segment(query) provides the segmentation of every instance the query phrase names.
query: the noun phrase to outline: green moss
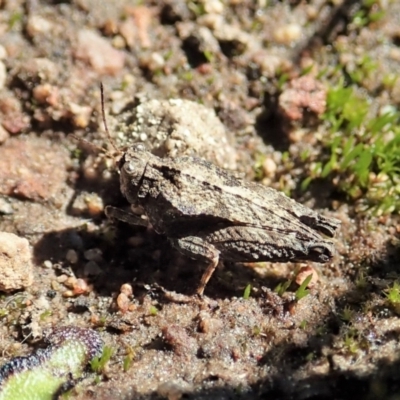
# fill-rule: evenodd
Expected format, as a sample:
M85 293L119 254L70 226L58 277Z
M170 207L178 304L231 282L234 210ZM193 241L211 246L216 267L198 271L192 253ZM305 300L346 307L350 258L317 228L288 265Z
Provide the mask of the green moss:
M10 30L16 25L22 21L23 17L23 13L21 12L15 11L17 12L12 13L9 19L8 24Z
M354 311L350 308L351 307L345 306L340 315L341 320L345 322L349 322L353 319L354 315Z
M380 112L370 116L369 103L366 99L356 94L352 87L345 87L341 85L329 90L327 98L327 108L323 117L330 129L330 133L325 136L323 143L329 154L328 160L315 163L310 177L305 180L301 186L305 189L315 177L329 179L336 185L338 190L346 194L349 199L356 201L359 211L373 210L375 214L392 213L400 211L400 113L393 107L389 106L382 108Z
M347 334L344 339L343 341L343 345L345 349L348 353L353 354L353 355L357 353L359 349L359 345L355 337L351 334Z
M187 7L194 13L196 17L199 17L205 14L206 13L205 8L203 3L199 1L190 1L187 3Z
M366 271L365 273L362 269L357 275L355 281L355 282L357 289L362 290L366 289L368 283L367 280L366 276L367 278Z
M384 292L387 301L393 310L398 314L400 314L400 284L397 280L391 286L384 290Z
M361 2L361 6L359 10L354 14L353 19L353 24L358 27L363 27L380 20L385 16L385 12L380 6L380 2L376 0L365 0Z
M90 363L91 369L98 374L101 374L104 370L106 365L111 358L114 352L113 348L109 346L104 346L102 353L100 356L94 357Z
M368 55L365 55L357 61L354 69L349 71L348 70L349 76L353 82L362 85L364 81L366 81L377 71L378 63Z
M307 320L302 320L299 326L300 329L305 330L307 326L308 323Z
M261 153L257 153L255 157L255 161L253 167L254 174L254 178L256 181L260 181L264 178L264 174L263 165L265 161L266 157L266 155Z

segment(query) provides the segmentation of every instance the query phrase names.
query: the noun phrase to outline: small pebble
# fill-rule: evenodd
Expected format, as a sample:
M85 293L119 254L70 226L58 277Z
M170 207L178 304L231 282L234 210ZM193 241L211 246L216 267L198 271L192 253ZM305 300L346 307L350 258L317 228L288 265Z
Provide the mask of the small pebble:
M58 88L47 83L40 85L36 86L33 90L33 96L36 101L42 104L48 104L52 106L53 106L57 105L59 97L59 93Z
M64 281L64 285L68 287L69 288L73 288L76 283L77 279L76 277L71 276L69 277Z
M56 279L58 283L62 283L66 282L69 277L65 274L61 274L63 275L58 276Z
M0 291L4 291L6 292L23 289L29 286L33 283L33 268L31 251L28 240L11 233L4 232L0 232Z
M89 262L85 264L83 274L84 272L84 276L96 276L101 274L102 270L98 264L94 261L89 261Z
M6 200L6 198L0 196L0 214L7 215L12 215L14 212L14 210L12 206L8 200ZM1 129L2 129L0 124L0 137L1 135ZM1 142L1 137L0 139L0 144Z
M186 393L193 392L194 388L189 385L189 384L182 380L178 382L172 381L163 382L158 386L157 390L157 394L168 400L181 400Z
M55 280L52 280L51 282L51 286L52 290L57 291L57 292L61 290L61 288L60 283Z
M7 58L7 51L5 47L1 45L0 46L0 60L3 60Z
M190 336L184 328L178 325L173 325L169 324L162 329L162 334L164 342L173 348L174 353L178 355L184 357L189 358L197 352L198 348L196 339Z
M85 200L89 214L94 217L99 215L103 213L104 209L104 205L103 201L99 195L94 193L91 193L89 197L88 195Z
M93 249L89 249L84 252L84 256L86 260L91 261L101 262L103 259L103 254L101 249L97 248L91 248Z
M127 45L127 44L123 36L119 35L117 35L113 37L112 42L113 47L117 49L124 49Z
M80 105L72 102L68 102L69 113L70 111L72 121L75 127L80 128L86 128L89 124L92 112L92 108L89 106Z
M1 61L0 62L0 90L4 88L6 82L7 74L6 68L5 64Z
M224 5L221 1L217 0L204 0L202 1L205 12L209 14L222 14L224 10Z
M298 285L300 286L308 276L312 274L312 276L311 280L307 286L309 288L313 288L317 284L319 279L318 275L316 271L313 267L309 266L305 266L300 268L300 270L297 275L295 280Z
M129 305L130 301L128 297L125 293L120 293L118 296L116 301L118 309L123 313L127 312L129 308Z
M45 260L43 263L43 267L47 269L51 269L53 267L53 263L49 260Z
M53 24L48 20L40 16L36 15L31 15L28 19L26 26L26 31L29 36L32 37L36 36L38 34L46 34L50 32L53 28Z
M79 295L87 293L89 291L89 287L87 283L84 279L79 278L79 279L76 280L73 286L74 295Z
M144 242L145 238L144 240L143 236L138 235L136 236L131 236L128 240L128 242L129 246L133 247L137 247L141 246Z
M297 41L300 37L302 33L302 29L300 25L298 24L292 23L294 24L290 24L283 26L279 27L275 30L274 35L275 40L279 43L288 45L295 41Z
M120 288L120 292L125 294L126 296L131 297L133 294L133 290L132 285L125 283L126 284L122 284Z
M267 157L262 165L264 174L269 177L274 177L277 169L277 166L275 162L271 158Z
M113 48L111 44L98 33L96 31L87 29L81 29L77 34L77 39L76 43L75 56L76 57L84 61L92 67L97 73L115 75L123 69L125 62L125 54L121 51Z
M200 332L207 333L212 333L217 331L223 328L221 320L214 318L213 319L207 311L201 311L198 316L199 322L199 328Z
M66 256L66 260L72 264L76 264L77 263L79 259L78 254L75 250L71 249L70 248L67 252Z
M146 56L141 58L141 66L146 69L152 72L158 71L162 69L163 68L165 64L165 60L164 59L159 53L154 52Z

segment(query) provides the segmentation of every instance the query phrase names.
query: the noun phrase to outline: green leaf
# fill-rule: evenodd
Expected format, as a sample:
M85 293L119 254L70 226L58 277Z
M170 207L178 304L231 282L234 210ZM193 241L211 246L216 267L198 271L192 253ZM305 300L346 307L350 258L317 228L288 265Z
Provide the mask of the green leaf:
M251 284L248 284L245 289L243 294L243 298L246 300L249 299L251 292L252 287Z
M307 287L310 282L312 278L313 274L311 274L306 277L306 278L302 283L295 293L296 300L298 301L300 300L309 294L310 292L307 288Z
M292 282L291 280L286 280L288 281L282 282L276 286L277 287L273 290L280 296L282 296L286 291L288 289Z
M304 191L308 189L306 188L308 188L310 184L313 179L311 176L309 177L308 177L302 181L301 186L301 190Z
M360 183L362 186L366 186L368 182L370 170L369 169L370 164L371 166L372 158L372 154L367 148L360 156L354 168L354 169L358 176Z
M358 155L363 151L363 144L360 143L354 147L344 158L340 164L340 169L343 170L347 169L350 163L355 160ZM354 143L354 141L349 140L350 143Z

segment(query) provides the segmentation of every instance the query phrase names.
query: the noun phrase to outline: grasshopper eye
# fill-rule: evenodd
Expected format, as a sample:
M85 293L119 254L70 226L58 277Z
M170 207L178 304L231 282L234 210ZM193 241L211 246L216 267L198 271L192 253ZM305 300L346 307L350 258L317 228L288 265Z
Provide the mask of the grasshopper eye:
M131 188L131 189L136 188L139 186L145 172L147 161L140 158L139 154L138 157L133 157L126 161L121 170L121 182L123 181L127 183Z
M123 167L126 173L130 176L135 176L142 175L144 171L145 167L145 162L144 164L143 160L137 159L132 159L124 163Z

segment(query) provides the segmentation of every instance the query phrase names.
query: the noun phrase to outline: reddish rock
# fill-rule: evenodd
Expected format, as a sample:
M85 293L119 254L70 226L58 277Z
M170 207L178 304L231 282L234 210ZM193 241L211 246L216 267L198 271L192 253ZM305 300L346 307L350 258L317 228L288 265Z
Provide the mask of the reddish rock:
M11 134L16 134L21 132L25 130L29 127L30 123L30 118L22 111L22 107L20 101L11 95L5 93L5 97L0 98L0 122L3 127Z
M317 273L315 269L311 266L305 266L300 268L300 270L296 277L296 282L299 286L303 283L305 279L307 279L309 275L313 275L312 276L311 280L307 286L309 288L313 288L318 282L319 278Z
M292 80L289 85L281 94L279 98L279 110L282 115L292 121L296 121L303 120L306 114L314 114L318 116L325 112L326 104L326 90L322 83L321 83L311 76L306 75L296 79Z
M124 67L125 57L124 53L112 47L112 45L105 39L93 31L87 29L83 29L78 32L77 46L75 52L76 58L80 59L92 66L95 71L100 74L105 74L116 75Z
M172 347L175 353L179 356L186 356L188 357L195 354L198 348L197 341L193 338L189 336L185 329L180 326L176 325L168 325L162 329L163 338L166 343Z
M62 187L67 177L67 168L65 164L68 162L68 154L61 145L52 145L49 141L38 138L31 139L21 138L9 138L0 149L0 185L0 194L33 200L34 201L48 201L55 197L57 193Z

